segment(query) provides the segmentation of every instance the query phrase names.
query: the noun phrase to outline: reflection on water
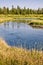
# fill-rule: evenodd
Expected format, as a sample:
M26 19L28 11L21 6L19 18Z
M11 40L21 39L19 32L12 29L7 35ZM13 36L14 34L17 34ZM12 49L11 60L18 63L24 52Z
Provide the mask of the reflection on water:
M33 28L30 26L24 23L11 22L8 22L0 24L0 38L3 38L8 44L9 45L14 46L21 47L29 49L33 49L31 48L35 49L34 48L39 50L43 50L43 29L39 29Z

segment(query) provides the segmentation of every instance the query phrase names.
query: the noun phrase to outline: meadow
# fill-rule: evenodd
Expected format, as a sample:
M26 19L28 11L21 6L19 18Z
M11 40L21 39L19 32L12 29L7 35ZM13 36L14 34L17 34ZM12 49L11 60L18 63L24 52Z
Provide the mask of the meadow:
M16 21L26 23L32 26L37 27L43 27L43 14L39 14L38 16L38 14L34 14L24 15L10 15L12 14L8 15L10 14L6 15L1 14L0 17L0 23L8 21L14 21L18 22ZM26 20L25 21L25 19L26 19Z

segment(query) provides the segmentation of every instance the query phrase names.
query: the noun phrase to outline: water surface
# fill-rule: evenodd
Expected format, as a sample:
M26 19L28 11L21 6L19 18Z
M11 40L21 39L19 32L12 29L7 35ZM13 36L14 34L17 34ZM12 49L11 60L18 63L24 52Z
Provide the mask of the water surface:
M8 45L12 46L21 47L28 49L33 49L31 48L35 49L34 48L39 50L43 50L43 29L38 29L40 28L36 29L38 28L33 28L29 25L25 24L27 23L23 23L11 22L8 22L0 24L0 38L3 38L8 44Z

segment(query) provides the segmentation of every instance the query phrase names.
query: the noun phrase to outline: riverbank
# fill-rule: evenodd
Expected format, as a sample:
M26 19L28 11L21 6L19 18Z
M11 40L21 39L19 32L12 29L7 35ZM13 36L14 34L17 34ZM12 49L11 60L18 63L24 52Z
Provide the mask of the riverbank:
M25 50L21 48L13 47L8 46L6 42L2 39L0 39L0 65L43 65L43 52L41 51L31 50L33 51L27 50L25 48Z
M14 21L26 23L34 27L39 27L43 28L43 14L30 14L28 15L0 15L0 23L2 23L8 21Z

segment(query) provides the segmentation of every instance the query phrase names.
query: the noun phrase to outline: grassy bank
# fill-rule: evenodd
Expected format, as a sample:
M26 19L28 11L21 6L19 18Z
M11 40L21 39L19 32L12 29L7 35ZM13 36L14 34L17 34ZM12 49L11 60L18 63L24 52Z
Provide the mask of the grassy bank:
M26 23L34 27L42 27L43 29L43 14L31 14L27 15L0 15L0 23L8 21L14 21Z
M32 50L34 51L27 50L23 50L25 49L15 47L11 47L6 44L6 42L1 39L0 40L0 65L43 65L43 52L42 51L38 51Z

